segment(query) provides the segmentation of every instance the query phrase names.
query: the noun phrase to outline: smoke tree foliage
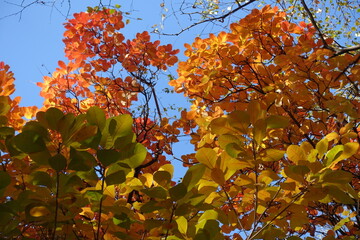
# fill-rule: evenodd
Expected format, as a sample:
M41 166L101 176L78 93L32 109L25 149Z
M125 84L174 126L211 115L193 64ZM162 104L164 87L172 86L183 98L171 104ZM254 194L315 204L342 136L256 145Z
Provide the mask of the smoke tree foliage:
M170 45L151 40L149 32L139 32L134 39L126 39L121 32L125 27L122 12L117 8L96 7L76 14L66 22L64 36L66 62L59 61L57 70L38 83L44 102L41 109L19 106L20 98L11 96L15 87L13 74L6 63L0 62L0 142L1 158L0 181L0 238L5 239L191 239L195 240L246 239L356 239L360 238L359 193L360 187L359 148L360 132L359 65L360 53L355 41L343 46L331 37L339 30L329 25L323 29L303 0L302 5L309 17L309 22L299 22L282 10L278 7L268 5L252 9L247 16L230 24L224 31L204 37L196 37L192 43L185 44L185 60L178 62L177 51ZM168 68L176 65L178 76L169 80L169 86L192 102L190 109L182 111L178 119L168 119L158 101L156 85ZM172 145L184 134L190 137L196 152L179 156L187 170L180 182L173 181L174 167L167 157L172 154ZM194 9L203 3L208 11L203 20L223 3L219 1L195 1ZM236 1L235 5L247 4Z

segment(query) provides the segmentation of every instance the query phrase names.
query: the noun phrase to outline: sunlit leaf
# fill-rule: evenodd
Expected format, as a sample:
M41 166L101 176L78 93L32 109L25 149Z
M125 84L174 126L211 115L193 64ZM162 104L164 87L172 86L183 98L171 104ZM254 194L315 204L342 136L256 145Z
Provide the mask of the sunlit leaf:
M178 230L179 230L181 234L186 235L187 233L188 226L188 222L186 218L182 216L179 217L175 220L177 224L178 228Z
M256 142L259 146L266 135L266 124L265 120L261 119L258 119L254 125L253 132L255 142Z
M262 158L263 161L277 161L283 158L283 157L285 153L285 151L276 149L268 149L267 148L265 157Z
M205 165L201 164L197 164L189 168L186 173L184 177L182 182L187 188L187 190L189 190L193 188L199 181L202 177L204 173L206 168Z
M46 216L50 214L50 212L48 208L44 206L36 206L32 208L31 208L29 212L29 214L33 217L42 217Z
M215 151L213 149L207 148L202 148L198 150L195 156L197 160L201 163L205 165L209 168L214 168L216 164L217 155Z
M288 158L295 163L299 163L298 162L303 160L307 160L307 157L305 153L302 148L296 145L291 145L287 148L286 153Z
M135 168L141 165L144 161L147 154L147 150L142 144L138 143L135 146L133 154L127 161L125 161L130 167Z
M88 122L91 124L93 124L99 127L100 131L104 128L106 120L105 115L103 110L102 110L98 107L94 106L89 109L86 114Z

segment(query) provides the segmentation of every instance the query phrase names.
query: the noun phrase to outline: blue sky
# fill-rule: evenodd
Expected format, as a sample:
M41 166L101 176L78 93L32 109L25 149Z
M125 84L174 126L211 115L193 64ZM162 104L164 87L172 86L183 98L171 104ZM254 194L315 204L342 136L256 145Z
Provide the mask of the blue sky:
M23 98L22 105L41 105L42 100L39 94L39 89L34 83L41 81L43 76L53 71L57 66L58 59L66 61L63 50L62 36L64 31L63 24L66 20L64 16L54 8L37 5L31 6L21 14L7 17L3 17L21 10L20 8L0 0L0 50L1 54L0 59L10 66L15 75L16 81L16 94ZM139 20L131 19L130 23L124 30L125 35L131 38L138 32L146 31L151 31L153 25L161 22L161 10L159 6L162 1L136 1L121 8L122 11L129 11L133 10L130 17L138 18L140 17L144 20ZM99 1L77 1L72 1L71 13L82 11L86 11L86 7ZM163 43L175 43L177 48L181 48L185 39L182 35L182 40L179 45L179 37L174 37L166 39L161 39ZM61 13L66 13L67 5L60 9ZM154 35L153 37L154 41L159 36ZM125 1L118 1L120 4Z
M58 60L67 61L63 52L64 45L62 41L64 29L63 24L66 20L65 16L60 13L66 13L67 9L66 5L59 11L50 7L35 5L27 9L21 14L5 17L20 10L20 8L0 0L0 60L9 65L16 79L15 83L16 91L13 96L22 96L21 106L28 106L36 105L41 108L43 100L39 95L40 88L36 86L36 82L41 82L43 76L50 74L56 69ZM161 0L157 0L147 1L143 0L135 1L119 1L117 3L127 2L129 5L123 5L120 10L127 12L131 12L130 17L130 23L123 30L123 34L129 38L133 38L137 32L148 31L152 31L152 25L161 23L161 10L160 6ZM191 43L195 35L193 31L192 34L185 33L178 37L167 37L156 35L152 35L152 41L159 39L162 44L172 43L175 48L182 49L185 42ZM165 107L169 104L174 104L178 107L187 107L189 104L183 96L178 94L169 95L165 94L158 94L163 105ZM95 5L98 1L83 1L73 0L70 15L76 12L86 11L87 6ZM189 153L193 151L193 146L190 145L186 139L182 139L180 144L177 144L174 151L178 157L185 153ZM168 79L163 78L158 85L159 88L168 87L167 84ZM168 23L169 32L174 31L178 26L172 25ZM176 180L183 175L182 170L176 174ZM178 161L173 161L178 170L181 165ZM171 74L176 74L176 69L171 69ZM135 20L140 17L143 20Z

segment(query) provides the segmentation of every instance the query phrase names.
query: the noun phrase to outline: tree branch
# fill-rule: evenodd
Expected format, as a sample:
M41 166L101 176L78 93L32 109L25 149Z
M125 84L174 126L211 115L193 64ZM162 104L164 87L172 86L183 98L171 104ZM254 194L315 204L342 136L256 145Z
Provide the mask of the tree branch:
M191 25L183 29L177 33L161 33L161 35L170 36L178 36L182 33L198 25L200 25L204 23L219 20L223 20L230 15L240 10L250 4L258 0L250 0L242 5L241 6L237 0L236 2L238 3L238 7L221 16L217 17L210 18L194 23Z

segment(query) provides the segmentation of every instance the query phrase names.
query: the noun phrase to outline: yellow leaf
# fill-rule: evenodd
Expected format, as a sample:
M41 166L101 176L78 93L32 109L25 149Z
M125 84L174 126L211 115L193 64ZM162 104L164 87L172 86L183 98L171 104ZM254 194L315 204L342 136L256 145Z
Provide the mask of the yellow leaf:
M144 185L145 186L150 188L152 186L153 182L153 174L149 173L146 173L142 174L139 178Z
M261 214L266 211L267 208L266 207L262 205L258 205L256 211L258 214Z
M180 217L176 219L176 224L177 222L179 232L184 235L186 235L188 226L188 222L186 218L182 216L180 216Z
M359 147L359 143L355 142L350 142L343 145L343 149L341 155L338 157L333 159L333 160L329 166L327 167L332 168L336 165L336 164L342 160L349 158L357 152Z
M253 184L255 183L254 176L255 175L250 173L249 176L245 175L241 175L235 180L234 184L238 186L241 186Z
M133 190L139 190L143 189L143 185L141 181L137 178L134 178L130 180L127 184L127 186L128 186Z
M320 158L322 158L325 153L327 152L328 148L328 140L329 139L325 138L323 139L316 144L316 148L318 152Z
M284 155L285 151L276 149L268 149L267 148L265 157L262 158L263 161L279 161Z
M164 164L166 165L162 165L159 169L159 171L165 171L169 173L170 173L171 176L173 176L174 170L174 166L171 164Z
M297 163L302 160L307 160L307 157L303 149L296 145L290 145L287 149L286 153L289 159L295 163Z
M255 141L258 145L259 148L259 146L264 138L265 138L266 134L266 123L264 119L258 119L254 125L253 132L254 137L253 137Z
M260 190L257 195L259 199L265 201L269 201L271 199L271 195L269 191L264 190Z
M211 169L212 168L214 168L216 164L217 155L215 151L213 149L209 148L202 148L198 150L195 156L198 161L206 166Z
M50 214L50 211L44 206L37 206L32 208L31 208L29 212L32 217L41 217L46 216Z
M339 134L335 132L333 132L328 134L324 137L329 141L329 142L333 140L337 140L334 142L336 143L339 138Z

